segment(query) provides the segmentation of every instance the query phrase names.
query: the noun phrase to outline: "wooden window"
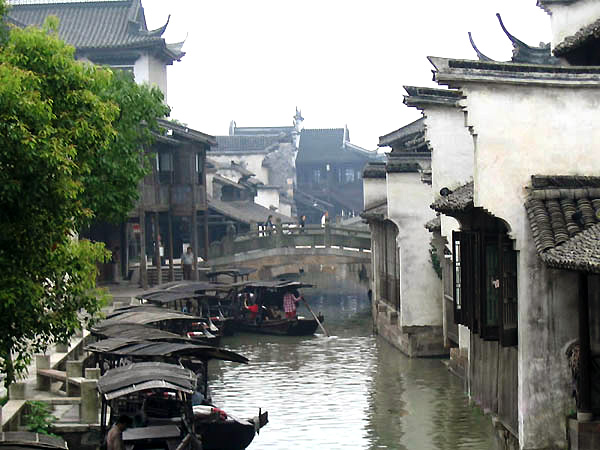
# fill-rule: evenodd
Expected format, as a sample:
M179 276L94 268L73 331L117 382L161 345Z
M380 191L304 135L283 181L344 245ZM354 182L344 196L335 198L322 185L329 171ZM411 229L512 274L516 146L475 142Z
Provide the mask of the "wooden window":
M456 324L464 324L463 317L463 309L462 268L463 268L462 261L461 242L462 234L461 232L453 231L453 265L454 269L453 274L453 289L454 311L454 319Z
M484 340L500 340L503 346L517 345L518 300L517 295L517 256L505 234L493 234L483 235L478 232L461 231L453 233L453 298L455 323L465 325L474 333L479 333Z
M203 153L196 153L196 167L197 183L201 186L204 182L204 162Z
M502 346L514 346L518 344L518 300L517 269L517 255L510 242L504 242L502 246L502 276L501 280L502 296L502 301L500 315L500 341Z
M492 340L498 339L498 318L499 300L501 296L500 267L498 242L498 238L494 239L494 236L487 236L485 241L484 250L484 275L483 279L484 285L482 291L484 294L480 302L481 312L480 320L481 322L481 337L485 339Z
M157 168L159 180L159 184L171 184L173 181L173 160L171 152L158 152L156 156L157 160Z

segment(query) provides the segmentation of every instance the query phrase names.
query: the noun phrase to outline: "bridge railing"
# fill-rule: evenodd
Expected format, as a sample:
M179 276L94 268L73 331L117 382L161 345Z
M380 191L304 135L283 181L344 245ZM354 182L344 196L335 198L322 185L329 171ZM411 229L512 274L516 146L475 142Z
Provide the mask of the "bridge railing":
M212 243L210 247L209 258L215 258L253 251L281 248L334 248L349 249L360 252L370 251L371 245L371 237L369 232L353 228L327 224L323 226L317 225L307 225L303 227L293 224L283 224L279 222L270 229L260 225L251 231L242 235L235 235L230 232L221 241Z

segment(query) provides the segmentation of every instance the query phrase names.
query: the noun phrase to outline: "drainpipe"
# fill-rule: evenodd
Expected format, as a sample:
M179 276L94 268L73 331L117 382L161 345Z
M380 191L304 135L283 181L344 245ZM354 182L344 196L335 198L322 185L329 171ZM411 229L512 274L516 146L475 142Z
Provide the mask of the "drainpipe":
M587 422L592 420L593 416L591 408L590 362L591 353L590 346L589 319L588 275L584 272L579 272L579 339L580 345L579 366L578 389L578 404L577 419L581 422Z

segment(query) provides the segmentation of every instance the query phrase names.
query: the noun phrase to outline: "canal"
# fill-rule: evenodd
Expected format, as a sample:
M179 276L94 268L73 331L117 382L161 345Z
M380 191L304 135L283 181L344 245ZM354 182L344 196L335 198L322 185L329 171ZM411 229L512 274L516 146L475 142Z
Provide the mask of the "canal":
M259 407L269 411L269 423L254 440L249 449L320 449L477 450L495 450L491 421L477 409L470 406L463 392L462 381L448 372L441 359L409 359L371 333L370 305L367 299L354 296L324 296L310 293L307 298L315 311L322 311L326 318L326 327L331 336L293 337L262 336L243 334L224 339L223 346L249 357L250 365L238 365L226 362L211 362L211 386L214 403L238 417L256 416ZM300 314L309 315L308 311L300 308Z

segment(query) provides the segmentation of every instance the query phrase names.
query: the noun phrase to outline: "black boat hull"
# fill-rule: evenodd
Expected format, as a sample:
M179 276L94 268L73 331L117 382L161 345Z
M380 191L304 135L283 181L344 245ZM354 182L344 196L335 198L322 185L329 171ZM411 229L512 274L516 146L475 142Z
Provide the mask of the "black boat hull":
M317 321L313 319L306 319L302 318L300 319L268 320L258 323L242 320L238 321L238 329L242 331L261 334L295 336L305 336L314 334L318 326L319 326Z

